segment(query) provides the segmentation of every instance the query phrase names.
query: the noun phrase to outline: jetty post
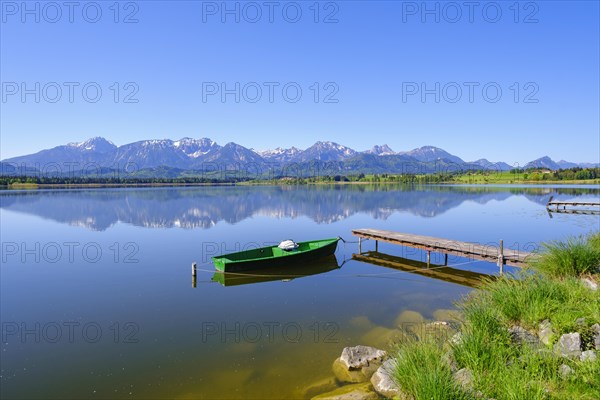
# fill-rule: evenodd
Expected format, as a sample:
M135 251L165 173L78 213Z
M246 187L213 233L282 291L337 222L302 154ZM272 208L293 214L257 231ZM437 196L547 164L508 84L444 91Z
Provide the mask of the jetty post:
M498 259L497 263L500 271L500 274L503 274L503 267L505 262L504 257L503 241L502 238L499 242L499 248Z

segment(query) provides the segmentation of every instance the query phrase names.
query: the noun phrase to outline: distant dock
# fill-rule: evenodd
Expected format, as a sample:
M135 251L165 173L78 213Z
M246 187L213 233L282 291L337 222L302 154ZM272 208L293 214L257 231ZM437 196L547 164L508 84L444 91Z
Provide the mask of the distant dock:
M510 249L504 249L503 242L501 239L498 245L483 245L475 243L465 242L426 236L403 233L391 231L374 229L355 229L351 233L359 238L359 254L362 254L362 239L368 239L375 240L375 251L378 252L378 241L396 244L403 246L416 248L427 251L427 264L430 264L430 253L435 252L445 254L445 261L444 265L447 265L447 258L449 254L476 260L494 262L499 266L501 271L505 265L521 267L533 253Z
M600 202L596 201L557 201L553 200L553 196L551 196L546 206L548 212L562 213L581 214L600 214Z

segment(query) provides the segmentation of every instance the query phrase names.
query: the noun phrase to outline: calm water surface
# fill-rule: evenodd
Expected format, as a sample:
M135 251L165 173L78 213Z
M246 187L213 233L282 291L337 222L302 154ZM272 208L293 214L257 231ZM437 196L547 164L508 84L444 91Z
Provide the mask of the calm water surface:
M447 319L454 302L472 290L469 281L454 282L352 260L357 244L339 244L335 260L308 266L309 277L262 277L214 279L210 256L235 250L272 244L290 238L299 241L340 236L352 242L352 228L378 228L490 244L504 238L505 246L532 252L540 242L588 233L600 229L600 216L557 214L549 215L544 208L548 198L598 200L599 186L521 187L499 186L448 186L406 187L357 185L305 187L227 187L14 191L0 191L2 258L0 273L2 335L0 383L2 398L299 398L310 383L332 376L331 365L344 346L360 344L388 347L398 335L398 326L418 319ZM497 273L494 265L450 256L449 265L474 272L471 277ZM380 243L379 252L419 261L425 258L421 252ZM193 288L190 268L193 261L198 262L198 278ZM373 250L373 242L367 242L362 250ZM432 263L441 263L441 257L435 255Z

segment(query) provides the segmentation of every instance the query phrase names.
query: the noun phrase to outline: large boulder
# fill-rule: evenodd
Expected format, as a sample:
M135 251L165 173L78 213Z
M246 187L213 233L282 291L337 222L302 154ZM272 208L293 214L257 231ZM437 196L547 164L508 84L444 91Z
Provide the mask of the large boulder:
M332 391L313 397L313 400L378 400L379 396L373 391L371 385L368 383L358 384L346 385Z
M387 398L394 398L400 395L400 388L396 383L393 378L394 360L387 360L376 371L371 378L371 382L376 392L383 396Z
M563 334L556 343L554 347L555 352L561 356L566 357L572 358L576 357L580 357L581 353L581 335L577 332L572 333Z
M344 348L340 357L341 362L349 369L358 369L369 366L372 363L382 364L384 357L388 354L384 351L373 347L360 345L358 346Z

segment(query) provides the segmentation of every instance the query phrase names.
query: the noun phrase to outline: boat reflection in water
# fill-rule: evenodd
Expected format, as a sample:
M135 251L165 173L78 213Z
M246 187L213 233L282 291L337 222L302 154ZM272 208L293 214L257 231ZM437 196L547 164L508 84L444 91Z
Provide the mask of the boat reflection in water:
M418 274L427 277L465 286L474 288L479 286L486 279L494 279L496 276L464 270L441 265L429 264L425 262L418 261L390 255L373 251L360 254L353 254L352 259L358 261L402 271Z
M308 276L317 275L341 268L335 256L332 255L321 259L310 262L272 268L257 269L246 272L227 273L221 272L215 272L211 280L217 282L224 286L234 286L273 281L287 281Z

